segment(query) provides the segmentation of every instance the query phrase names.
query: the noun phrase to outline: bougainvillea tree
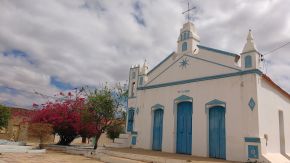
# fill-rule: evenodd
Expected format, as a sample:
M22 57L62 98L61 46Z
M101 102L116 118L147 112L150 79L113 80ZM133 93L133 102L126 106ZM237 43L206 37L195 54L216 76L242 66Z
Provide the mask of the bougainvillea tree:
M95 137L96 139L94 147L96 150L98 141L102 133L104 133L108 127L115 125L119 125L125 123L122 114L122 109L124 106L126 99L126 92L124 88L119 86L112 89L106 86L92 91L89 89L82 88L74 95L71 93L66 94L60 93L62 97L55 101L51 102L51 101L41 105L34 104L33 106L37 109L32 113L25 117L29 117L26 121L32 124L47 124L51 125L54 134L60 135L60 141L56 144L63 145L69 145L76 137L80 136L83 138L88 138Z
M59 94L63 97L53 102L48 102L42 105L42 108L37 110L30 116L29 123L33 124L36 123L50 124L53 129L53 133L59 135L60 139L57 145L69 145L74 139L80 135L86 137L90 137L96 133L95 128L95 122L91 120L93 118L90 118L91 114L90 114L85 106L85 99L77 96L75 97L69 92L66 97L63 93Z

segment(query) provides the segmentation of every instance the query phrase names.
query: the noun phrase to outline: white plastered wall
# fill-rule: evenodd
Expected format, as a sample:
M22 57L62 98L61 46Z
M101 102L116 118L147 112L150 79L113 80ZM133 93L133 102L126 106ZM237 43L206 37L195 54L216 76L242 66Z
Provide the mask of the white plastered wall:
M262 139L266 133L268 137L267 147L264 143L266 153L280 153L280 143L279 122L279 110L283 112L284 119L284 123L285 143L286 153L290 154L290 125L289 127L290 121L290 99L288 98L276 89L267 81L261 77L259 81L258 93L259 97L258 101L259 105L259 130L260 136Z
M257 108L257 94L256 90L257 79L257 75L253 74L245 75L205 81L172 86L145 90L138 90L136 99L129 100L129 106L134 105L139 108L139 113L135 115L134 130L138 131L137 143L136 147L138 148L151 149L152 143L152 116L151 107L156 104L160 104L164 106L163 131L162 151L175 153L176 135L175 129L176 113L174 109L174 99L182 95L185 95L193 98L192 137L192 155L208 157L208 112L205 108L205 104L210 101L216 99L226 102L226 154L227 160L244 161L248 160L246 155L244 137L258 137L258 110L256 107L252 112L248 105L250 98L254 98Z

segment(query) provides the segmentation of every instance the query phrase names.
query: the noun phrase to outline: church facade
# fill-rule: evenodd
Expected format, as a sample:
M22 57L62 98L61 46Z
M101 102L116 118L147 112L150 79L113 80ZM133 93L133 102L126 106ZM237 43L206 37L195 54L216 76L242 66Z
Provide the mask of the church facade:
M131 145L135 148L140 148L168 152L238 161L273 161L277 160L288 161L290 150L290 125L290 99L290 95L276 84L260 70L262 60L262 56L256 49L250 30L242 54L236 54L199 45L200 39L193 24L189 22L182 26L177 43L177 49L150 71L146 63L142 66L131 66L129 74L129 93L126 128L127 133L131 135Z

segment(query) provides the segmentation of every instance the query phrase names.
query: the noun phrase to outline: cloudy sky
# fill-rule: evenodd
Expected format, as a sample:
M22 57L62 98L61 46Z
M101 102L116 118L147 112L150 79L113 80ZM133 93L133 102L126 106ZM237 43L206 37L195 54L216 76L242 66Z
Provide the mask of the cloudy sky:
M47 1L31 0L0 0L0 104L29 107L34 103L42 103L47 99L32 92L36 91L46 95L52 96L58 92L85 85L95 87L104 82L127 81L129 67L133 64L142 64L145 58L149 61L149 70L169 54L175 50L179 30L185 21L184 17L181 13L187 8L187 0L96 0L51 0ZM244 45L248 29L252 29L257 47L260 52L265 53L285 43L290 41L290 1L276 0L191 0L191 4L197 7L192 16L203 45L236 53L240 53ZM267 74L284 89L290 92L290 45L266 56L267 66L262 70Z

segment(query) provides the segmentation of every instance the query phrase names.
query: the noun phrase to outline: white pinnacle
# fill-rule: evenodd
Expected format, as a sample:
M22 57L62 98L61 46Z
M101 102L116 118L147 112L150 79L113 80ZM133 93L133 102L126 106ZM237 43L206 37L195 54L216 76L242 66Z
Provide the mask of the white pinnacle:
M251 31L251 28L248 33L247 40L247 41L243 49L242 53L244 53L252 51L256 51L256 47L254 41Z

